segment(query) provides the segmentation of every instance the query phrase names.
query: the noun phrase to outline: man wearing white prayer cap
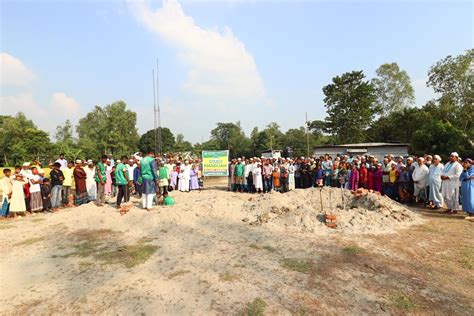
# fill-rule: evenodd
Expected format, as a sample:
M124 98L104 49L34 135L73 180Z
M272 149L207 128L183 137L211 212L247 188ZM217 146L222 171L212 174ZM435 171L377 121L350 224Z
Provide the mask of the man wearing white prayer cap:
M441 175L442 185L442 195L447 208L446 213L451 214L456 213L459 209L459 191L460 183L459 179L463 169L462 165L458 162L459 156L457 152L453 152L450 156L449 162L444 166L444 169Z

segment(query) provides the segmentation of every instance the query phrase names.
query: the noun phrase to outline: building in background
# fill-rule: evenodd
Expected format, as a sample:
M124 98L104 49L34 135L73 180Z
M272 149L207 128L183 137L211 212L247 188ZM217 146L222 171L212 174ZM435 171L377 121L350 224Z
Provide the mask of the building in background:
M395 157L400 156L408 156L408 148L409 144L401 143L358 143L356 144L326 145L323 145L314 147L313 156L318 157L328 154L334 158L338 154L351 156L364 155L371 155L375 157L379 160L382 160L386 154L393 154Z
M273 158L277 159L282 157L282 151L280 150L267 150L262 152L261 153L261 157L266 159Z

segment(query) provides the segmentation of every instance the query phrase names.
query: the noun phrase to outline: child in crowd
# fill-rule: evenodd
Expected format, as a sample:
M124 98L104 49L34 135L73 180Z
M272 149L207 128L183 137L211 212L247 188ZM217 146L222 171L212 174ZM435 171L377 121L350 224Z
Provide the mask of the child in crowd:
M324 176L324 172L321 165L319 163L316 168L316 184L315 182L316 187L321 187L323 186Z
M280 191L281 184L280 183L280 172L278 167L275 167L275 168L272 173L273 182L274 190L276 191Z
M7 168L3 170L4 177L0 180L0 191L2 194L2 205L0 214L0 218L3 219L7 218L9 214L10 205L10 201L12 196L12 180L10 179L11 175L11 170Z
M116 175L116 166L112 166L114 167L111 167L110 175L111 181L111 193L112 197L115 197L117 193Z
M168 192L164 192L162 196L163 196L163 198L160 204L164 205L165 206L171 206L175 205L175 201L173 197L169 196L169 194Z
M51 189L49 181L49 179L44 177L41 186L41 193L43 204L43 211L46 212L51 212L52 210L51 197Z
M280 175L281 177L281 192L283 192L284 193L289 191L289 174L287 170L284 166L282 166Z
M178 167L174 167L172 172L171 175L171 182L170 184L174 190L177 190L178 174Z
M406 166L402 166L402 172L399 177L398 182L398 189L400 201L402 203L408 203L410 195L409 190L409 174Z
M36 212L41 211L43 210L43 206L41 192L41 178L36 167L34 167L30 170L32 170L32 174L29 179L29 184L30 184L29 188L30 194L30 208L31 212Z

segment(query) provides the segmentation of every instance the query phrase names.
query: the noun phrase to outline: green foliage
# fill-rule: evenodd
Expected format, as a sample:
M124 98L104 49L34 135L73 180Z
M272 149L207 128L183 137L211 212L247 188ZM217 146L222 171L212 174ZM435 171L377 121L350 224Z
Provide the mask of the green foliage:
M409 77L406 71L400 69L397 63L388 63L380 66L376 71L377 77L371 81L374 87L377 98L376 99L376 106L382 110L384 115L391 113L413 105L415 100L414 91Z
M184 135L180 134L178 134L176 138L176 142L173 151L178 153L189 152L193 150L193 146L189 141L185 141L184 139Z
M34 123L26 117L23 113L19 112L16 116L2 116L0 122L0 145L2 149L2 155L0 158L0 162L4 165L14 165L19 164L25 161L31 161L36 159L47 160L51 151L51 144L48 133L38 129Z
M245 135L239 122L233 123L223 123L219 122L216 127L211 132L211 140L215 143L211 143L218 149L226 149L230 150L231 157L236 157L245 155L249 155L250 141Z
M263 316L266 308L268 305L265 300L261 299L263 298L258 297L251 302L247 304L246 308L238 315L255 316Z
M161 132L162 146L162 152L166 153L167 152L173 151L176 141L174 136L170 129L165 127L157 127L157 136L160 131ZM155 130L153 129L148 131L140 137L139 144L140 150L145 151L149 148L155 148ZM157 139L157 145L159 142Z
M455 57L449 56L439 61L429 69L427 86L431 87L442 96L436 101L444 112L449 112L450 116L449 120L454 124L454 119L456 123L471 140L474 138L474 48L462 54Z
M79 147L90 157L97 157L102 153L110 153L116 156L124 154L128 154L136 150L138 145L139 137L136 126L136 113L126 109L126 104L122 100L102 107L97 106L83 118L79 120L77 130L79 137Z
M372 84L363 80L365 76L362 71L352 71L341 76L337 76L332 79L332 83L322 88L325 95L324 100L328 115L326 118L326 131L335 137L338 143L357 143L365 140L366 136L365 129L369 126L378 110L375 104L376 97Z

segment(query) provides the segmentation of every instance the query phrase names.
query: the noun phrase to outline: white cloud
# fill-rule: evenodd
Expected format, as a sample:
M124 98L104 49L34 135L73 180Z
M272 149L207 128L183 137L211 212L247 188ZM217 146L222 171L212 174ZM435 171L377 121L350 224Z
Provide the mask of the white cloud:
M15 115L19 112L23 112L27 117L31 119L36 123L38 123L37 117L44 119L47 115L47 111L40 107L34 98L32 93L27 92L12 96L0 96L0 103L2 106L2 114L9 115Z
M1 112L4 115L15 115L19 112L23 112L27 118L32 120L38 127L50 133L51 138L54 137L54 133L57 126L64 123L68 119L74 124L76 124L81 110L80 104L74 99L61 92L56 92L51 95L50 102L45 104L40 103L31 92L26 92L16 95L4 96L0 96Z
M0 86L7 85L25 85L32 81L35 77L32 71L25 66L21 60L7 53L2 52L0 55Z
M78 115L80 110L80 106L78 102L74 99L61 92L56 92L52 94L51 103L53 110L58 111L63 111L72 117L76 116Z
M177 48L179 58L188 68L188 74L183 86L185 90L202 96L247 97L265 97L265 89L254 59L245 46L233 33L230 28L224 27L221 32L218 28L210 29L203 29L196 24L193 18L185 14L180 4L175 0L164 0L161 8L153 10L144 2L131 2L131 7L137 18L141 22L150 30L154 32L166 41Z

